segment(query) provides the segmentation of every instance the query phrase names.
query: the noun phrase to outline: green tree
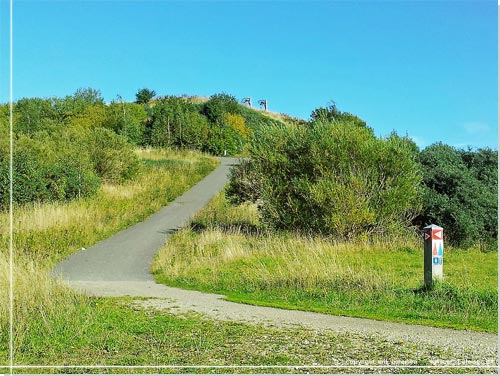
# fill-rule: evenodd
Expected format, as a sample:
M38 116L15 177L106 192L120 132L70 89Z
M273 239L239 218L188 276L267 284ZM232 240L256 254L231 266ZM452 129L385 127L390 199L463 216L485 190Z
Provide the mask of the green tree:
M489 149L472 150L462 151L441 143L436 143L424 149L420 155L424 179L424 206L423 215L418 219L425 225L433 223L444 227L447 240L455 245L468 246L477 243L490 244L495 241L498 235L497 225L498 205L498 153Z
M156 92L154 90L146 89L148 88L144 88L137 91L136 96L136 103L139 104L147 104L156 96Z
M148 128L150 144L154 146L199 149L203 148L205 143L209 138L209 125L206 118L198 113L196 105L188 101L184 98L172 96L168 96L160 99L152 107L148 109L148 117L147 128Z
M73 95L62 98L52 98L51 101L52 107L55 113L54 119L60 124L66 124L76 118L93 118L95 114L96 109L103 109L104 105L104 101L99 90L97 90L90 88L79 88ZM95 110L89 110L89 107L93 107ZM92 121L90 123L94 124L96 122ZM89 126L88 121L86 126Z
M145 129L145 124L147 120L147 114L144 106L134 103L128 103L121 101L113 101L110 105L106 107L106 118L103 125L107 128L113 130L115 133L124 137L131 143L135 145L143 144Z
M40 130L49 128L57 123L55 121L56 116L50 100L38 98L23 98L14 103L13 114L14 132L30 135Z
M105 181L115 183L119 183L131 178L138 172L139 164L138 157L134 154L132 146L128 143L124 137L116 135L115 133L105 128L95 128L88 134L86 143L94 169L98 176Z
M100 91L92 88L80 88L73 94L73 98L75 102L80 103L86 105L104 105L104 100Z
M240 106L237 100L234 96L224 93L219 93L211 96L208 101L204 104L202 108L202 112L207 118L211 123L219 125L225 125L226 118L226 114L240 115Z

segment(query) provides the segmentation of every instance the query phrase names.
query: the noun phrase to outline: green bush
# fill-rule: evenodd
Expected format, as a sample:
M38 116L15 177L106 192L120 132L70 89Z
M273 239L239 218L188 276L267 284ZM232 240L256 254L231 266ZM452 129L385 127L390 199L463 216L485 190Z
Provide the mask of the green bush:
M206 116L211 123L220 125L224 125L226 120L225 116L228 114L239 115L241 111L241 107L235 97L231 95L225 93L221 93L212 95L208 101L203 105L202 110L202 114Z
M405 228L420 210L420 187L421 177L413 142L394 134L385 139L377 139L371 130L350 121L323 122L317 121L307 127L295 126L282 126L263 129L256 133L250 147L253 173L233 173L232 192L234 197L238 183L246 192L248 185L241 176L248 180L257 180L258 195L262 201L261 206L263 221L276 228L297 230L328 235L348 239L366 234L395 232ZM255 195L244 193L244 195L254 198ZM247 164L240 169L248 169Z
M207 119L202 115L196 112L187 112L185 115L185 123L180 133L180 137L176 138L175 145L179 147L197 150L202 150L204 146L208 141L209 137L210 129Z
M115 133L124 137L131 143L135 145L139 145L143 143L143 141L145 130L145 124L147 117L146 111L143 106L133 103L112 102L109 106L106 107L106 117L103 126L114 131Z
M46 186L46 182L44 178L44 172L31 150L25 148L21 149L17 148L14 152L13 157L13 202L23 204L35 201L43 201L49 198L49 192ZM9 158L3 158L0 167L0 194L2 206L5 210L9 204Z
M44 202L60 200L68 200L78 197L87 196L96 192L99 186L99 179L93 169L88 154L80 147L82 143L71 142L61 137L50 138L44 132L38 132L39 139L35 139L25 136L16 137L15 141L13 159L13 201L17 204L24 204L32 202ZM8 153L4 150L0 159L0 205L3 209L9 206L9 160Z
M223 156L225 151L227 156L236 154L242 150L244 142L243 137L232 127L224 125L221 126L217 125L212 125L209 130L208 134L208 138L203 148L203 151L219 156Z
M92 195L97 192L100 185L100 180L96 173L93 171L90 159L87 155L76 155L68 155L63 159L59 160L47 174L49 182L48 187L51 192L52 199L57 200L69 200Z
M337 109L335 102L332 101L327 107L321 107L316 109L311 113L310 117L313 122L316 121L328 122L337 121L343 121L350 122L358 126L363 127L367 127L366 122L361 119L355 115L347 112L343 112Z
M160 147L170 147L174 146L178 147L201 148L202 143L208 132L208 124L205 118L198 113L196 107L183 98L170 96L159 99L148 111L149 119L147 123L148 138L147 142L153 146Z
M259 175L253 161L249 159L245 159L237 166L232 168L230 172L230 182L226 190L226 195L232 204L240 204L246 202L256 202L259 200L262 189L262 176Z
M139 162L138 158L134 153L131 145L127 143L126 139L105 128L97 128L92 130L88 136L87 142L90 159L93 165L95 171L99 177L105 181L118 183L131 178L137 173L139 166Z
M453 245L468 246L477 243L494 244L498 234L497 226L498 204L498 153L489 149L472 150L462 151L441 143L436 143L423 150L420 155L424 179L424 206L423 215L418 219L425 225L433 223L444 227L446 239Z

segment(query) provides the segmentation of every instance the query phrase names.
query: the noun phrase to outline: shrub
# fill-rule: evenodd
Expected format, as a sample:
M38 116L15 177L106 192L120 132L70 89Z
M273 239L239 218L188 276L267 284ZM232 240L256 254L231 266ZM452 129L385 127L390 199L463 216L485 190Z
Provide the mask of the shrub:
M225 118L226 114L240 114L240 106L237 100L234 96L223 93L219 93L211 96L209 100L203 105L202 110L202 114L206 116L211 123L221 125L225 124Z
M40 139L36 140L26 136L17 137L15 141L13 159L13 202L19 204L25 204L31 202L43 202L61 200L68 200L78 197L87 196L96 192L99 186L99 179L93 170L89 155L80 147L82 143L76 143L62 137L50 137L42 132L38 132ZM8 207L9 201L9 162L8 153L3 151L0 160L0 206L4 208Z
M217 125L213 125L209 130L207 142L205 144L202 151L210 153L214 155L223 156L225 151L227 155L232 155L236 154L242 150L243 144L243 139L241 135L234 129L228 126L223 125L221 126Z
M43 201L49 198L49 192L46 186L46 182L44 178L44 172L37 159L33 157L33 151L26 148L15 148L13 156L13 202L23 204L35 201ZM0 193L2 205L4 209L8 207L9 203L9 158L3 158L0 168Z
M108 129L102 128L95 128L88 136L88 144L90 155L90 159L93 165L95 171L99 177L108 182L118 183L133 177L137 173L139 166L139 161L132 148L123 137L117 135Z
M100 185L100 180L96 173L94 172L88 155L68 154L64 158L59 160L52 169L48 171L47 176L49 181L48 188L51 192L51 198L54 200L69 200L92 195L97 192Z
M175 145L184 148L194 149L198 150L202 150L204 145L208 140L210 131L208 122L206 118L202 115L196 112L187 112L184 117L185 121L182 127L182 132L180 132L180 136L175 140Z
M226 195L232 204L240 204L246 202L256 202L259 200L262 189L262 176L258 174L253 161L245 158L238 166L231 169L230 174L230 181L226 191Z
M358 126L365 127L367 126L365 122L357 116L347 112L343 112L337 109L335 102L332 101L327 107L321 107L316 109L311 113L310 117L313 122L316 121L330 122L335 121L347 121L352 123Z
M323 122L318 121L307 127L285 126L263 129L256 134L249 150L252 159L253 179L259 180L258 195L262 200L262 220L275 228L290 229L336 236L340 238L351 238L365 234L398 231L407 226L420 209L420 172L411 142L394 134L385 139L377 139L371 130L349 121ZM232 186L249 187L243 182L236 183L233 179ZM234 172L232 177L246 176L243 171L239 174ZM256 197L245 192L241 197L247 196ZM242 169L250 167L245 164Z
M423 214L419 219L425 225L433 223L444 227L446 239L454 245L468 246L478 242L492 243L496 240L498 233L497 226L498 204L498 187L497 183L498 173L498 157L497 152L488 149L460 151L441 143L436 143L423 150L420 155L424 179L424 209Z
M245 140L247 140L252 132L250 128L246 127L245 123L245 119L240 115L230 114L226 114L226 118L225 123L226 124L232 128Z

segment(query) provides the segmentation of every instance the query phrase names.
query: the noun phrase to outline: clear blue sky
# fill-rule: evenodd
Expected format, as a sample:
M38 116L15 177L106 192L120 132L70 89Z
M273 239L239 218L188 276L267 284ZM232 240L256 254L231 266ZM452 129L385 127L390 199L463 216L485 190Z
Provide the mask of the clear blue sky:
M414 2L260 1L38 1L14 0L14 98L71 95L79 86L100 89L107 102L119 95L128 100L133 101L138 89L147 87L162 95L172 94L209 95L220 92L232 93L239 99L250 96L256 105L258 99L268 99L270 110L307 119L313 109L335 100L339 109L361 116L380 136L394 131L411 136L422 147L438 141L459 147L465 146L498 148L497 1ZM0 0L0 102L8 102L8 0Z

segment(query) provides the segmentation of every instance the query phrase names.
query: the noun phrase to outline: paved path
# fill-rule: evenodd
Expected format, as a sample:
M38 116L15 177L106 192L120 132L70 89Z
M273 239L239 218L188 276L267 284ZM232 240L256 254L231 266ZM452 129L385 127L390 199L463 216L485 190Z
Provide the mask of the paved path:
M239 304L223 300L224 296L172 288L156 283L149 272L154 256L165 243L169 235L188 223L191 217L202 208L226 185L229 168L238 161L230 158L221 158L221 165L203 180L179 198L144 221L129 228L83 251L73 255L57 265L53 272L74 288L95 296L115 297L126 296L152 298L138 300L137 303L147 307L166 309L181 313L192 311L201 313L215 319L280 326L302 326L318 329L326 329L341 332L355 332L369 336L375 335L391 341L415 342L434 346L444 346L459 353L465 352L483 359L497 359L498 336L494 334L461 331L354 318Z
M144 221L130 227L106 239L87 249L72 255L60 263L54 268L53 273L68 281L154 281L150 269L155 255L165 243L168 236L189 223L190 219L207 204L218 193L227 185L227 176L231 167L239 162L237 158L220 158L221 164L204 179L164 208L149 217Z

